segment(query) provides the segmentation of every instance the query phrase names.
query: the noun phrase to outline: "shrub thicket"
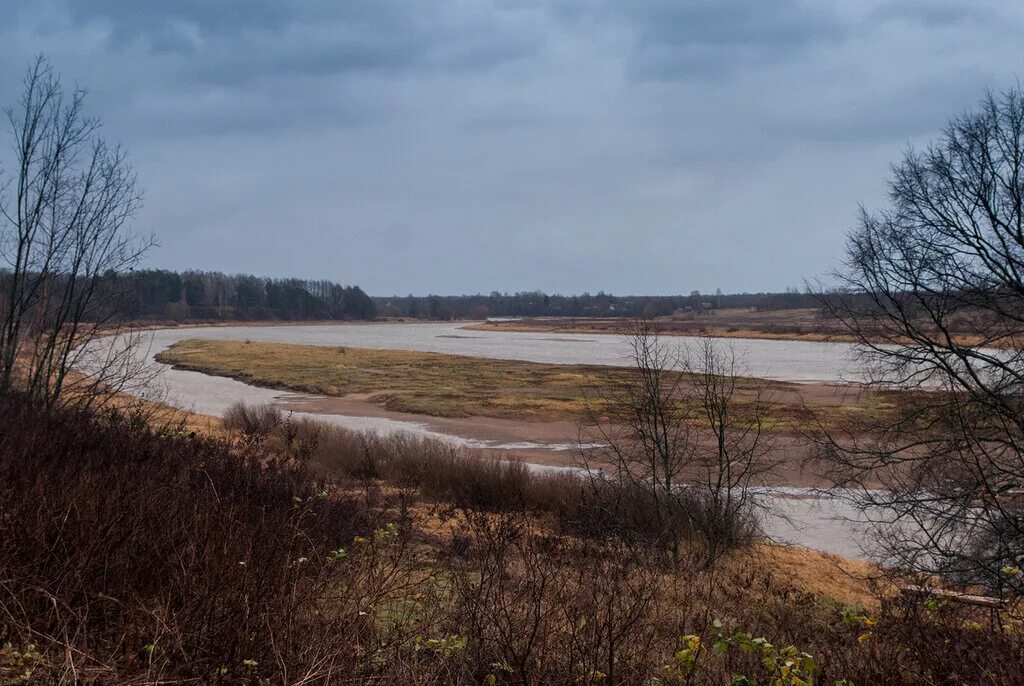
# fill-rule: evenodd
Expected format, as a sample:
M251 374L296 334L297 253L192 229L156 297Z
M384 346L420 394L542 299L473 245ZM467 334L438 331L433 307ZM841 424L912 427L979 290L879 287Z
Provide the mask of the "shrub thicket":
M782 581L754 551L725 557L712 571L699 568L699 554L668 567L662 550L599 520L570 509L586 485L565 475L543 478L500 461L465 466L463 455L409 439L376 439L251 415L250 434L227 442L153 429L139 418L41 411L17 396L0 399L0 683L121 683L686 684L801 683L912 684L1021 683L1024 678L1020 632L1005 612L998 623L959 607L889 600L878 606L850 608ZM575 520L584 537L548 524ZM332 453L339 462L311 468Z

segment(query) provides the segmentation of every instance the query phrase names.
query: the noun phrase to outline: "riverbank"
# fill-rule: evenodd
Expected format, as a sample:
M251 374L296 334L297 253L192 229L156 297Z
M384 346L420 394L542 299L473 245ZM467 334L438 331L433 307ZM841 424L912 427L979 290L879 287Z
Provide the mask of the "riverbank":
M280 398L276 403L286 410L315 415L377 418L388 421L424 424L436 433L461 437L481 447L512 448L532 462L553 466L569 466L580 460L575 446L598 441L587 427L587 419L605 412L609 391L635 373L630 369L591 365L559 365L419 352L301 345L247 341L184 339L156 355L158 361L178 369L230 378L250 385L300 393ZM771 479L771 485L818 487L824 485L814 473L802 468L809 449L799 435L813 423L838 424L858 415L887 412L895 401L894 394L839 385L772 382L743 379L737 406L740 412L758 388L771 399L771 408L762 426L773 435L777 451L787 456Z
M252 405L272 404L294 413L295 419L313 418L351 431L438 439L450 445L481 450L478 454L516 459L530 463L559 467L572 465L579 453L573 449L579 437L575 423L549 424L479 417L453 418L393 413L366 399L330 398L261 388L238 380L165 366L152 397L192 412L221 417L239 400ZM351 344L382 350L450 351L485 360L508 359L560 364L589 359L601 366L623 365L628 347L620 336L553 336L494 332L467 332L456 324L354 324L341 326L215 327L156 331L138 353L148 358L185 339L294 343L330 348ZM806 449L775 437L785 463L767 485L783 487L775 498L788 518L772 522L771 533L779 540L854 558L862 557L856 532L833 516L855 517L841 500L807 497L792 500L791 487L822 486L803 465ZM835 344L737 340L734 350L748 362L748 370L762 376L803 379L842 378L848 346ZM856 396L857 389L836 384L844 392ZM540 429L546 434L525 435L520 432ZM792 384L797 389L815 384Z
M598 367L552 365L422 352L239 341L185 339L155 356L158 361L178 368L233 378L250 384L282 390L370 400L391 411L450 418L484 416L516 420L543 419L575 419L583 415L586 395L596 396L626 370L604 370Z
M155 355L158 361L176 368L232 378L252 385L377 404L389 411L446 418L482 417L526 421L569 421L577 423L590 416L600 416L607 408L610 395L636 375L629 367L553 364L425 352L251 341L183 339ZM836 384L809 383L801 384L745 378L739 381L739 406L759 392L772 400L766 423L771 430L802 430L813 412L818 422L865 412L884 412L895 401L894 393ZM685 375L679 374L680 383L687 383Z
M708 570L700 537L685 540L680 558L671 563L657 541L597 534L595 518L573 519L574 492L564 492L568 513L557 506L560 480L532 479L551 505L509 497L531 480L513 468L510 481L494 480L494 467L431 462L419 444L396 440L384 447L408 450L407 472L399 483L371 477L361 463L357 471L317 472L319 456L302 460L284 435L264 434L262 441L202 438L150 431L137 422L104 415L34 411L29 405L0 398L5 466L1 487L9 505L2 532L10 542L0 566L8 581L0 592L6 644L0 677L47 681L70 672L87 681L286 681L298 674L319 674L326 681L359 672L389 683L438 683L441 679L415 680L413 674L465 674L464 684L497 670L509 680L543 668L554 683L578 680L579 664L563 652L583 635L602 642L611 631L616 665L652 681L695 639L710 647L722 632L750 632L751 645L793 645L815 656L823 682L849 676L881 684L894 667L871 648L876 640L901 651L903 666L955 670L968 654L993 666L998 655L1017 655L1006 634L982 624L963 632L964 623L878 601L895 594L876 566L792 547L755 542L729 550ZM763 656L738 648L701 652L709 683L725 683L739 672L762 675ZM506 657L504 637L515 647L528 639L534 659L522 664ZM931 635L960 627L954 650ZM352 436L352 457L362 458L360 439Z
M677 317L659 317L646 322L659 334L674 336L708 336L718 338L736 338L820 342L856 342L837 320L824 317L820 310L810 308L773 311L758 311L734 308L701 312L686 312ZM540 318L521 318L505 321L494 320L472 324L465 328L469 330L624 335L630 332L634 322L626 318L614 317L595 318L579 317L544 317Z
M855 342L855 338L843 330L836 321L823 318L818 309L798 309L762 312L734 308L687 314L682 318L656 318L649 322L660 334L680 336L710 336L720 338L742 338L758 340L781 340L815 342ZM619 317L520 317L503 320L460 320L393 317L380 317L373 320L307 320L297 321L275 320L138 320L125 325L124 329L141 330L174 329L217 327L268 327L334 325L458 323L466 330L491 331L599 334L623 335L628 333L633 320Z
M767 311L733 308L701 312L686 312L677 317L660 317L645 322L656 333L667 336L759 340L856 344L862 342L838 320L817 309L810 308ZM466 330L529 333L629 335L635 323L632 319L620 317L543 317L533 318L525 317L506 320L490 320L466 325ZM958 345L993 344L968 331L952 332ZM876 339L883 343L883 336Z

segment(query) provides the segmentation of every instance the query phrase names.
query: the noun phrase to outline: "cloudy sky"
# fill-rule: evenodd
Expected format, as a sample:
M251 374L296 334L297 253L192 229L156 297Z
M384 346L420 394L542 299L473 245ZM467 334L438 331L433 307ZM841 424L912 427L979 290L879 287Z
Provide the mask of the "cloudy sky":
M540 289L552 292L674 293L701 290L779 290L834 267L859 206L884 202L886 170L908 144L925 142L990 88L1013 87L1024 74L1024 4L1018 1L728 0L153 0L0 0L0 101L14 103L22 74L32 56L44 52L67 81L89 87L89 112L103 117L105 135L129 148L146 195L137 228L155 234L161 246L150 257L153 266L330 278L382 295Z

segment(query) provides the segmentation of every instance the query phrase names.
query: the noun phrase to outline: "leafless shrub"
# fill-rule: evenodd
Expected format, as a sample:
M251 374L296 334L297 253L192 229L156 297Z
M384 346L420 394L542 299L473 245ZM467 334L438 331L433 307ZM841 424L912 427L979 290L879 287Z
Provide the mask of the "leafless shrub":
M287 416L272 404L253 406L237 403L224 414L225 427L238 432L250 442L254 436L257 444L278 452L302 446L316 465L328 474L365 479L384 479L399 486L416 488L426 496L450 501L463 506L487 509L507 509L531 502L530 490L535 480L525 463L509 458L481 457L469 451L439 440L404 434L379 435L372 432L353 432L312 419Z
M274 457L280 436L272 432L263 448L152 430L138 417L104 417L38 408L21 396L0 395L0 620L0 682L192 683L613 684L723 684L740 675L765 680L763 656L738 650L714 651L711 646L734 628L812 653L821 667L817 682L917 684L1020 683L1024 652L1020 634L954 608L892 600L876 611L842 607L781 580L754 550L725 555L712 570L685 556L677 567L665 567L661 550L622 540L559 534L548 526L548 511L513 506L504 511L459 507L447 525L418 509L414 488L372 490L321 481L308 461ZM548 493L581 486L563 473L542 482ZM702 646L691 663L685 652L696 636ZM289 431L301 443L302 428ZM558 502L573 500L571 489Z
M922 150L909 150L892 172L889 207L874 213L863 211L857 228L849 236L846 267L834 276L841 288L820 294L822 302L858 343L861 359L873 385L914 390L888 415L854 422L840 430L820 430L821 463L838 485L846 488L875 527L880 555L903 569L924 574L940 574L1018 594L1024 592L1024 577L1000 571L1024 564L1024 513L1019 492L1024 479L1024 384L1024 276L1020 267L1024 254L1024 185L1024 94L1017 88L999 96L989 94L977 109L954 119L939 140Z
M284 419L283 413L274 405L270 403L254 406L239 402L230 406L223 416L223 422L226 429L238 431L243 434L261 436L269 436L271 432L280 427Z
M655 674L650 655L669 650L673 640L659 632L658 619L665 608L656 603L661 594L656 581L662 568L623 545L539 534L522 514L493 515L468 513L461 528L469 547L457 564L454 579L459 621L468 628L470 654L476 670L489 672L505 683L556 683L563 680L581 683L641 683Z
M724 549L747 542L756 526L755 512L762 506L754 497L754 489L774 466L769 442L762 429L769 403L762 383L745 379L747 388L740 390L740 363L732 351L720 351L710 339L703 339L696 350L677 349L666 344L647 322L637 322L629 338L634 374L621 376L597 401L589 404L589 417L581 428L582 442L598 443L606 447L581 453L581 464L593 480L596 498L611 507L605 518L620 522L639 511L651 513L662 542L676 564L684 541L697 531L706 543L706 565L712 565ZM614 499L607 498L608 476L615 482Z
M377 515L350 499L320 495L323 489L299 466L242 459L215 441L153 433L132 418L115 416L100 420L84 415L39 412L22 396L0 398L0 463L3 515L0 519L0 634L8 641L42 646L69 680L110 679L109 672L123 668L159 681L177 676L201 680L237 681L261 675L279 680L344 673L353 668L350 647L366 631L356 606L368 594L389 592L385 573L368 567L353 575L334 565L330 552L350 545L355 534L371 535ZM334 604L316 613L312 610L329 596Z
M42 56L29 67L19 105L6 110L14 142L13 175L0 184L0 258L9 266L0 275L0 391L18 386L37 401L53 407L59 400L87 405L110 396L105 393L134 378L134 357L124 344L135 339L125 336L119 346L100 346L99 354L93 344L99 337L117 332L124 314L118 278L137 264L153 241L137 239L127 226L142 202L126 153L98 137L99 121L84 115L84 90L67 92Z
M664 540L666 515L674 517L681 544L687 541L691 546L711 535L725 548L750 542L758 533L756 518L739 503L730 500L725 506L700 489L680 488L673 491L671 512L666 513L648 489L631 482L592 476L582 471L532 471L526 463L512 457L483 456L440 440L404 434L379 435L371 432L353 432L312 419L287 417L274 405L248 406L239 402L225 413L225 427L277 454L290 454L296 444L306 445L311 464L328 475L365 480L381 480L460 507L493 511L515 511L523 509L553 513L564 532L597 539L613 535L643 546Z

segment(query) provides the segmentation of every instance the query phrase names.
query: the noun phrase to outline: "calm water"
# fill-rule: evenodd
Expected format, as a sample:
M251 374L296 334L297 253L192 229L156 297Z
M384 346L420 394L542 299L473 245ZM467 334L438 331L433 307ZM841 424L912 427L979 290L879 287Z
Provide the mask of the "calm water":
M317 345L411 350L549 363L619 365L629 365L629 350L624 337L615 335L555 334L466 330L460 323L410 323L406 324L358 324L244 327L215 327L161 330L154 334L154 345L162 348L184 338L248 340ZM812 382L855 381L859 378L851 344L743 339L721 339L720 345L732 347L742 359L749 375L785 381ZM684 337L665 338L670 344L693 345L696 339Z
M271 403L294 394L251 386L232 379L179 370L152 361L152 356L178 341L189 338L262 341L316 345L410 350L551 363L629 365L628 348L622 336L469 331L462 324L440 323L366 324L215 327L164 329L147 334L146 346L139 352L161 371L156 380L137 393L198 413L218 416L239 400L251 403ZM850 344L740 339L726 339L720 344L733 347L745 362L747 374L777 380L801 382L840 382L858 380ZM842 501L827 498L793 497L810 495L808 491L797 489L777 489L767 494L780 514L764 523L772 538L849 557L862 557L856 530L842 518L856 518L852 509ZM415 433L474 447L517 449L538 448L561 450L576 447L562 444L504 444L437 433L423 423L379 418L316 414L308 416L354 430ZM693 339L672 337L669 342L683 346L694 343Z

